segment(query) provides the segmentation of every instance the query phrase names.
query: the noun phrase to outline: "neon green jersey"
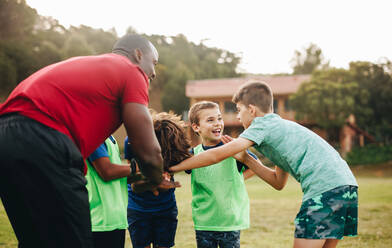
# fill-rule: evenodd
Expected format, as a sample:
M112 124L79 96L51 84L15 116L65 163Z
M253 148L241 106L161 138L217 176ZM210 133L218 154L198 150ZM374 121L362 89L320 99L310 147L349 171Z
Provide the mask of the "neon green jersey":
M202 168L192 169L191 178L192 202L192 212L194 224L196 230L213 231L232 231L245 229L249 227L249 200L244 181L243 174L238 171L236 160L231 157L216 164ZM195 155L204 151L201 144L193 149Z
M127 181L126 177L105 182L98 174L92 165L87 161L88 171L86 175L87 183L87 188L89 196L90 210L92 227L92 231L111 231L117 229L125 229L128 227L127 216L127 205L128 201L127 188ZM119 150L117 143L115 145L108 137L105 142L108 152L110 161L115 164L121 164L121 160Z

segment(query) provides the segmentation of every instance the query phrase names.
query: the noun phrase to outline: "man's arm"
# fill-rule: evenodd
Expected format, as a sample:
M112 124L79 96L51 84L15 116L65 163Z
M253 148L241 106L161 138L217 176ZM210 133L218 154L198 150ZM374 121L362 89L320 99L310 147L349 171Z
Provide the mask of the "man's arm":
M127 103L123 105L122 115L124 124L129 138L132 142L132 149L134 152L139 165L139 168L143 175L154 185L159 185L163 179L162 177L163 169L163 160L161 154L161 149L154 132L152 119L146 105L135 103Z
M175 172L186 170L203 167L213 164L215 164L242 151L248 148L253 145L252 141L242 138L238 138L238 139L223 145L216 148L213 148L198 154L197 155L185 160L179 164L168 169Z

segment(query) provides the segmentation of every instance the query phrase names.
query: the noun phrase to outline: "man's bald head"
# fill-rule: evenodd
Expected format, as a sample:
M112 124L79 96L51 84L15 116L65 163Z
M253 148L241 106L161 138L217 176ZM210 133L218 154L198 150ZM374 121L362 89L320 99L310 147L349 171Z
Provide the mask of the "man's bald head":
M151 81L155 76L155 68L154 68L158 61L158 53L155 47L150 41L143 37L139 35L135 34L126 35L121 38L117 41L113 47L112 52L126 57L133 63L139 66L147 75Z
M123 55L128 57L128 55L134 51L136 49L140 49L143 53L147 53L151 51L151 42L145 38L139 35L133 34L129 35L126 35L121 38L117 41L113 47L112 52L115 53Z

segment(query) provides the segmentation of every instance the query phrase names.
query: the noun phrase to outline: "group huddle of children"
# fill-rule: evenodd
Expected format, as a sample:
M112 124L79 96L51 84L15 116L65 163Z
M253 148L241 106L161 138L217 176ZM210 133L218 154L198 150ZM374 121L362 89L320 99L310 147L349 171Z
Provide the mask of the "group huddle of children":
M294 247L335 247L344 236L357 236L357 218L358 206L357 191L358 185L346 162L340 157L339 153L320 137L306 128L294 122L283 119L273 112L273 97L269 87L265 82L251 81L242 86L232 98L238 109L237 117L245 129L236 140L223 134L224 122L217 103L206 101L195 103L189 110L189 120L192 130L201 137L201 144L191 149L186 137L180 118L171 114L163 113L153 113L154 128L162 150L166 180L173 180L172 172L185 171L191 175L192 213L198 248L211 247L240 247L240 231L249 227L249 200L244 181L255 174L273 187L279 190L284 187L290 173L300 184L304 194L302 205L295 219L295 232ZM177 225L177 209L174 188L157 193L149 191L137 193L128 185L126 177L113 180L104 180L94 168L94 160L107 156L113 164L121 164L119 149L115 139L111 137L89 157L87 162L89 167L87 177L94 243L99 247L104 247L106 242L110 242L110 247L123 247L127 227L134 248L155 247L173 247ZM275 168L266 167L251 153L246 150L252 146L275 164ZM129 163L133 162L129 144L133 142L125 140L124 152Z

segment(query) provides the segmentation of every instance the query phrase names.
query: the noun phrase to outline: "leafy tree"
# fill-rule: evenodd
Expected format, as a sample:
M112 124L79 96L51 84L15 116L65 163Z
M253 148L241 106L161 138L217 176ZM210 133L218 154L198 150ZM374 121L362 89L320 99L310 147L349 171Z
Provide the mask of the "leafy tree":
M171 76L169 80L164 87L164 93L162 97L162 105L165 110L171 110L181 115L184 110L188 109L189 103L189 99L185 95L185 86L187 81L192 78L192 73L186 66L182 64L178 64L176 69L171 72L176 74L175 76Z
M293 65L293 74L310 74L314 71L320 69L327 69L329 66L329 61L325 63L325 60L323 56L322 51L318 46L312 43L310 45L301 52L301 51L296 50L293 58L291 61Z
M30 45L30 38L33 34L34 24L38 16L35 10L29 7L24 0L17 1L13 0L0 0L0 35L1 39L0 44L0 95L5 96L16 86L18 82L22 80L32 73L35 69L37 62L34 57L34 52Z
M162 104L164 111L173 110L180 115L185 110L189 108L189 101L185 95L185 88L187 80L198 79L213 78L232 77L239 76L236 71L236 68L241 59L237 55L221 49L207 47L201 43L198 45L188 41L184 35L179 35L172 37L167 37L159 35L145 36L152 41L157 48L159 53L159 64L164 66L157 73L158 77L156 82L153 81L154 90L161 90L162 100ZM163 79L160 79L162 73L164 71Z
M32 48L30 42L16 41L5 41L0 43L0 49L7 58L10 63L15 66L15 70L17 74L17 83L19 83L38 69L38 64L37 59L39 59L35 56L35 52Z
M62 49L62 53L64 58L66 58L78 56L92 55L94 54L94 50L93 49L88 43L84 36L80 34L76 33L72 33L66 40L63 48Z
M390 71L391 61L386 61L382 64L375 64L368 62L350 62L350 71L353 76L353 78L358 84L361 89L368 92L369 96L368 102L364 104L360 102L360 96L357 97L356 101L358 104L355 113L358 125L372 134L381 142L390 143L392 142L392 115L390 114L392 111L392 77Z
M36 19L38 15L35 9L33 9L26 4L25 0L0 0L0 36L3 39L9 39L7 40L24 38L27 36L31 35Z
M349 115L355 113L357 109L357 104L362 104L364 113L371 111L366 105L369 98L368 92L364 89L360 88L358 83L354 79L349 71L342 69L329 69L331 70L319 71L314 72L309 82L302 84L297 92L290 97L291 104L296 113L296 118L300 120L308 119L316 122L321 127L329 131L328 135L337 137L336 131L340 129L344 124Z
M0 95L1 96L7 95L10 90L16 86L17 82L17 76L16 67L14 64L14 62L1 51L0 52ZM0 97L0 101L2 100L1 97Z
M118 37L114 29L107 31L96 29L83 25L66 29L56 20L51 17L39 16L36 11L28 6L24 0L0 0L0 34L2 38L0 42L0 94L6 95L20 82L37 70L45 66L73 56L90 55L110 52ZM167 37L160 35L143 35L148 39L152 41L159 51L160 56L159 63L156 69L158 78L151 82L150 93L161 102L165 111L174 110L179 113L188 108L189 102L185 95L185 85L188 80L193 79L232 77L238 76L236 69L241 59L234 54L221 49L207 47L203 43L197 44L188 41L184 35L180 34L172 37ZM137 33L135 29L129 27L126 33Z
M113 28L109 31L105 31L102 29L96 29L83 25L78 26L80 27L70 27L69 32L73 35L82 38L87 42L88 46L88 50L93 54L98 54L107 53L111 52L114 44L118 38L115 30ZM87 54L78 54L81 55L89 55Z

